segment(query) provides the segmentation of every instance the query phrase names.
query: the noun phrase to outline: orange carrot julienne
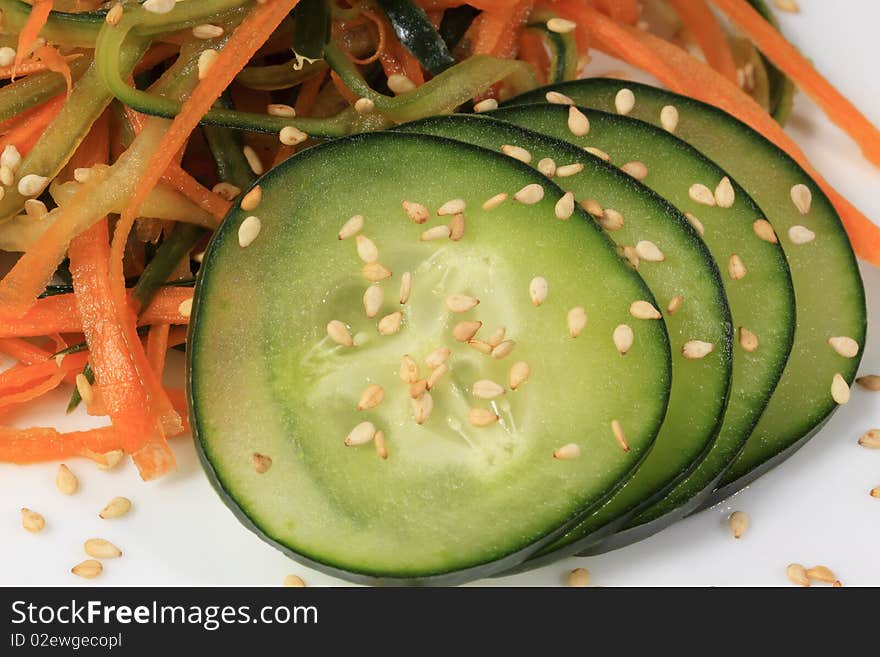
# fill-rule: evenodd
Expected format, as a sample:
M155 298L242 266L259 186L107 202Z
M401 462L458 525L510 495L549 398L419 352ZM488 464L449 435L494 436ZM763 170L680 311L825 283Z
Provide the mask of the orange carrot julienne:
M21 65L26 55L29 54L35 43L40 32L46 23L53 8L53 0L34 0L32 7L24 26L19 35L15 60L13 65L16 70ZM15 72L12 77L15 78Z
M166 323L152 325L148 333L146 350L148 359L153 370L157 376L161 378L165 365L165 360L168 347L170 325Z
M18 76L24 76L48 70L54 70L49 67L46 62L35 59L31 59L21 63L17 69L12 65L0 67L0 78L5 79L9 79ZM62 56L65 65L70 62L80 58L82 55L78 53Z
M52 428L40 428L16 429L0 426L0 462L26 464L54 461L80 456L89 458L105 465L107 460L101 455L122 448L118 433L113 427L102 427L90 430L67 433L61 433Z
M46 69L60 74L64 77L66 84L68 94L70 93L73 84L71 71L67 59L53 46L47 44L36 49L33 56L46 67Z
M66 96L62 94L51 99L42 104L37 110L24 116L20 121L12 125L6 134L0 140L0 152L8 145L14 145L22 155L26 155L33 147L46 128L60 112L66 100Z
M524 30L519 37L519 58L531 65L539 81L542 85L547 83L547 77L549 65L549 58L543 40L539 34L532 30Z
M631 25L635 25L639 19L641 11L636 0L593 0L597 9L609 17L613 20Z
M705 0L666 0L675 11L703 54L708 64L722 75L732 82L737 82L737 72L735 60L729 43L718 21Z
M479 21L474 48L474 54L489 54L505 58L510 57L515 53L519 32L527 19L535 3L534 0L518 0L513 3L508 3L502 8L484 11L477 19Z

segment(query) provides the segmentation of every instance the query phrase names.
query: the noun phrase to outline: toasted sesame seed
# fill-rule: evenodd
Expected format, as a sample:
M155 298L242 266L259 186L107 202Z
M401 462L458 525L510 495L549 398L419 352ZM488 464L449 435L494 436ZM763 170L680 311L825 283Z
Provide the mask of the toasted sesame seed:
M840 373L835 373L832 380L831 389L831 395L833 400L840 405L846 404L849 400L850 396L850 389L846 381Z
M578 25L574 22L563 18L556 17L549 19L546 23L547 29L552 32L563 34L567 34L574 30Z
M329 338L337 344L347 347L353 347L353 340L348 328L344 323L338 320L332 320L327 324L326 331Z
M98 469L107 471L113 469L123 461L125 457L125 452L120 449L109 451L103 454L103 463L99 462L97 465Z
M672 297L667 305L667 313L670 315L674 315L680 308L684 300L684 296L679 294Z
M17 147L13 144L8 144L4 148L0 157L0 166L4 166L9 168L13 173L17 170L21 163L22 157Z
M158 14L163 14L168 13L174 9L177 0L146 0L142 3L142 7L147 11Z
M513 351L516 346L516 342L513 340L507 339L492 347L491 356L496 359L502 359L508 356Z
M401 95L412 91L416 89L415 83L408 77L402 74L391 74L387 80L387 87L396 95Z
M44 517L40 514L27 508L22 508L21 510L22 528L31 533L37 533L43 530L46 523Z
M35 197L41 194L45 189L49 182L49 178L34 174L27 174L20 179L17 187L19 194L25 197Z
M567 587L577 587L579 588L588 587L590 582L590 574L588 570L584 568L576 568L570 572L567 578Z
M401 279L399 294L399 300L400 304L405 304L408 302L412 289L412 274L409 272L404 272Z
M78 373L75 378L75 382L76 388L87 407L92 405L94 401L94 391L92 385L84 373Z
M468 416L469 423L473 426L480 428L489 426L498 421L499 417L492 411L485 408L475 407L470 409Z
M439 347L428 354L425 358L425 362L428 367L433 369L447 362L447 361L451 355L451 350L445 347Z
M574 197L573 193L569 191L564 194L557 202L555 205L555 216L561 220L567 220L573 215L575 207Z
M860 386L867 390L874 392L880 391L880 375L875 375L867 375L857 378L856 381Z
M686 219L689 223L700 236L703 236L705 233L705 229L702 223L696 216L689 212L685 212L684 215Z
M577 174L583 171L584 167L583 163L571 163L573 164L563 165L558 167L556 171L556 176L562 178L569 177Z
M461 342L467 342L473 338L482 326L482 322L478 321L463 321L458 323L457 323L453 329L453 336L456 341Z
M105 22L112 27L118 25L123 15L123 7L120 1L109 9L105 17Z
M519 202L525 205L532 205L541 201L544 196L544 188L540 184L535 183L527 185L514 194L514 199Z
M189 318L191 315L193 304L193 298L191 297L184 300L180 303L178 307L178 311L179 315L185 318Z
M640 259L650 262L661 262L665 260L665 256L664 254L655 243L647 240L641 240L635 245L636 252Z
M426 385L428 390L433 389L444 375L449 371L449 367L446 363L442 363L434 368L432 370L428 377Z
M730 177L724 176L715 189L714 194L715 203L722 208L729 208L733 206L735 202L735 191L729 178Z
M426 379L420 379L409 384L409 395L411 399L418 399L422 397L427 391L428 387Z
M604 210L599 202L594 199L586 199L580 202L581 207L591 215L597 218L601 218L604 214Z
M508 193L499 193L486 200L482 205L482 208L487 211L496 208L508 198Z
M87 555L99 559L108 559L120 557L122 554L121 550L105 539L97 538L93 538L85 541L84 546L84 550Z
M619 324L614 330L612 336L614 344L620 354L625 355L631 348L634 342L634 333L631 327L626 324Z
M648 175L648 167L643 162L637 161L632 161L626 163L620 167L620 170L637 180L644 180Z
M16 50L7 46L3 46L5 47L0 47L0 66L7 67L13 64L15 60L16 56Z
M486 341L475 339L470 339L467 343L470 347L483 354L488 355L492 354L494 347Z
M401 204L408 217L416 224L423 224L429 219L430 213L427 207L419 203L403 200Z
M130 510L132 505L130 499L123 497L113 497L98 514L101 519L114 519L126 515Z
M464 237L466 226L464 215L459 213L459 214L454 215L449 225L449 239L453 241L459 241Z
M554 450L553 455L554 458L560 460L570 460L578 458L581 454L581 448L576 444L572 443L568 443Z
M587 146L584 147L584 151L606 162L610 161L610 155L606 152L596 147Z
M37 199L27 199L24 204L24 210L26 215L30 218L35 219L39 219L45 216L48 212L47 206L41 201Z
M212 188L212 192L220 196L226 200L231 201L241 193L241 189L236 186L226 182L219 182ZM78 168L75 172L75 179L77 171L82 171L90 173L89 169L82 170ZM78 180L78 182L84 182L84 180Z
M61 494L66 495L72 495L78 490L78 479L68 467L66 464L60 464L55 478L56 487Z
M240 204L241 209L247 212L252 212L258 207L262 199L262 189L260 185L256 185L242 197Z
M623 115L628 115L634 107L636 101L634 93L629 88L624 88L619 90L615 97L615 107L618 114Z
M6 166L0 166L0 184L4 185L0 189L0 198L2 198L2 194L5 194L5 190L4 187L9 187L13 186L14 182L14 173L10 167Z
M374 242L369 238L361 233L356 236L356 249L358 257L365 263L369 263L376 262L379 257L379 252Z
M363 304L367 317L372 319L377 315L384 301L384 294L382 288L375 284L373 284L366 289L363 298Z
M425 424L433 409L433 398L429 392L425 392L422 396L417 399L410 399L414 414L414 418L417 424Z
M728 524L734 539L740 539L748 529L749 523L749 516L745 513L741 511L735 511L728 516Z
M640 261L639 257L636 251L634 246L624 246L622 249L622 255L629 263L633 268L638 268Z
M363 229L364 223L364 219L363 215L357 214L348 219L339 230L338 235L338 240L344 240L357 234Z
M241 223L238 230L238 241L241 247L245 248L251 245L256 239L260 233L261 229L261 222L259 218L255 216L248 216Z
M805 184L795 184L790 191L790 196L793 203L800 213L800 214L805 215L809 213L811 207L812 197L811 191Z
M794 13L798 13L800 10L799 6L796 0L774 0L774 6L778 9L785 12Z
M691 340L684 343L681 352L684 358L690 360L697 360L705 357L714 351L714 344L699 340Z
M381 318L377 326L377 329L380 334L385 336L394 335L400 331L403 315L402 311L396 311Z
M279 133L279 139L282 144L289 146L294 146L304 142L308 139L308 135L301 130L293 126L285 126Z
M481 302L477 298L462 294L453 294L446 297L446 305L449 310L455 313L461 313L466 312L477 306Z
M436 211L439 216L453 215L463 213L466 208L466 202L462 199L453 199L446 202Z
M420 241L431 241L450 238L451 232L450 225L436 225L422 232L420 236Z
M858 444L863 447L870 449L880 449L880 429L872 429L863 434L858 440Z
M547 177L551 178L555 175L557 167L555 162L552 158L547 157L542 159L537 163L537 170Z
M487 342L493 347L493 349L503 342L505 338L506 334L506 328L503 326L499 326L490 336Z
M511 390L516 390L527 381L530 375L530 367L525 361L520 361L513 364L509 370L508 383Z
M613 231L623 228L624 224L624 216L619 212L610 208L605 208L599 221L600 225L606 230Z
M661 313L649 302L642 300L637 300L632 303L630 307L630 313L635 319L650 320L661 319Z
M546 300L549 288L547 280L543 277L539 276L532 279L529 286L529 295L534 306L539 306Z
M870 496L874 498L880 498L880 486L875 487L869 491Z
M737 254L732 254L729 259L728 264L728 273L731 279L735 280L739 280L745 277L748 271L740 256Z
M526 164L530 164L532 160L532 156L530 152L524 148L513 145L506 144L501 146L501 151L505 154Z
M834 583L838 581L835 575L828 567L821 565L817 565L806 570L806 576L811 580L815 580L827 583Z
M291 105L274 103L267 105L267 112L270 116L274 116L284 118L294 118L296 114L295 110Z
M711 206L715 206L716 202L714 194L708 187L700 183L695 183L690 186L689 191L689 197L695 202L704 205Z
M660 116L661 126L670 133L674 133L677 127L679 120L679 113L676 107L672 105L666 105L661 110Z
M101 562L94 559L87 559L77 564L71 569L71 573L79 577L86 579L93 579L97 577L102 573L103 569ZM153 2L155 0L147 0L142 6L146 7L149 2ZM155 12L158 13L165 13L163 12Z
M386 267L380 263L376 262L364 264L362 271L365 278L371 282L377 282L388 278L392 276L392 272Z
M258 176L263 174L265 170L263 165L256 151L249 145L245 145L242 150L244 156L253 173Z
M574 106L570 106L569 109L567 123L569 131L574 135L578 137L584 137L589 133L590 127L590 123L588 118L581 110Z
M219 54L218 51L211 49L207 49L202 51L198 59L198 80L204 80L209 74L211 68L218 58Z
M758 219L753 224L753 228L756 235L763 240L774 244L778 243L778 238L771 224L766 219Z
M582 307L578 306L572 308L568 311L566 320L569 334L572 338L577 338L586 326L588 321L586 310Z
M806 574L806 569L801 564L793 563L787 566L786 571L786 575L792 583L805 587L810 587L810 582Z
M362 115L370 113L375 109L375 105L374 101L369 98L363 97L355 101L354 107L357 113Z
M347 446L356 446L365 444L372 441L377 429L372 422L365 421L356 425L345 438L344 443Z
M744 351L751 353L757 350L759 346L759 341L757 336L750 330L744 327L740 327L738 331L740 345Z
M802 245L810 242L815 239L816 235L812 230L800 225L794 225L789 228L788 235L790 242L795 245Z
M504 387L493 381L488 379L483 379L475 382L472 387L472 394L479 399L490 400L494 399L505 394L505 390Z
M283 587L306 587L305 582L299 576L295 575L287 575L283 582Z
M378 384L371 384L366 387L361 394L357 407L360 411L372 409L380 405L383 401L385 397L385 392L383 387Z
M481 113L496 110L498 107L498 101L493 98L487 98L475 104L473 109L477 113Z
M252 456L252 464L256 473L261 474L268 472L271 467L273 462L270 456L260 453L254 452Z
M626 440L626 438L620 422L615 418L611 423L612 432L618 444L624 452L629 452L630 448Z
M845 336L835 336L828 339L828 344L840 355L847 358L853 358L857 356L859 352L859 345L857 341L852 338Z
M193 26L192 33L195 38L205 40L222 37L224 33L224 28L218 25L210 24L202 24L194 27Z
M409 384L416 382L419 378L419 367L415 360L410 355L404 354L401 359L401 363L399 371L399 375L402 381Z
M573 105L574 101L569 97L559 92L555 91L549 91L545 94L545 98L547 102L552 104L567 105Z

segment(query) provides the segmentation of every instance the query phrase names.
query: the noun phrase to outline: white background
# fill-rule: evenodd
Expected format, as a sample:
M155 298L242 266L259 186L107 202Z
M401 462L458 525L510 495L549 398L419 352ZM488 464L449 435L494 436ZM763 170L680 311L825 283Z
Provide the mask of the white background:
M860 448L855 441L868 428L880 428L880 395L855 388L850 403L838 412L821 433L791 459L724 504L692 517L637 545L595 558L567 560L524 575L477 582L486 585L559 585L573 566L588 567L596 585L787 585L784 566L793 561L831 566L845 585L880 585L880 500L869 497L868 490L880 484L880 452ZM154 484L143 484L130 464L108 473L99 471L89 462L77 460L69 464L81 481L80 491L72 497L61 496L54 488L55 465L23 467L0 465L0 585L91 585L68 572L84 556L81 543L89 537L105 537L122 548L124 557L106 562L104 574L93 583L109 585L277 585L290 573L298 574L310 585L338 585L344 582L299 566L242 528L208 485L188 437L173 440L179 471ZM784 31L875 124L880 126L880 78L876 71L876 27L880 22L880 4L873 0L847 0L843 3L801 0L802 14L781 16ZM862 159L857 148L804 97L799 95L789 129L823 175L870 217L880 218L880 172ZM869 311L869 336L860 373L880 373L880 341L877 334L880 309L880 271L863 264ZM4 420L17 426L54 425L69 429L82 428L92 421L80 415L65 417L57 411L66 405L67 389L39 407ZM129 496L135 507L125 519L101 521L96 514L115 495ZM724 522L731 509L747 511L752 525L744 539L733 541ZM26 505L47 517L47 529L31 536L21 528L19 509ZM182 371L180 354L174 353L174 371Z

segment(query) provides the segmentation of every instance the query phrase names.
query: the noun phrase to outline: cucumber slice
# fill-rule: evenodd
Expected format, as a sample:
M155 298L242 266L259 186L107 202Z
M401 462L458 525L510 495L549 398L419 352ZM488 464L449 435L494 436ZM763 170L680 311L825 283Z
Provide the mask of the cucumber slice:
M641 261L637 269L664 308L678 295L686 299L675 313L665 312L673 355L673 384L666 419L651 454L630 480L602 506L527 563L531 568L575 552L622 527L635 511L664 493L698 461L715 441L724 416L732 373L731 319L720 276L714 260L688 221L667 203L620 170L570 144L482 115L458 115L432 118L402 126L398 129L454 138L497 151L512 146L525 150L534 165L550 157L557 165L554 181L580 201L595 199L605 207L618 211L624 219L622 227L607 233L623 249L645 240L658 246L665 257L663 262ZM560 109L566 114L561 121L567 132L567 108L534 106L528 108L530 117L520 124L541 128L554 123ZM715 351L702 359L687 359L681 354L685 344L696 339L715 345ZM579 173L563 176L561 167L583 167Z
M680 118L674 134L703 152L735 177L762 209L780 237L790 266L797 306L796 335L791 355L773 397L742 452L706 504L710 504L732 494L791 455L813 435L838 407L831 393L832 381L837 373L850 385L858 368L866 330L865 293L856 260L839 217L824 193L792 158L755 131L718 108L650 86L607 79L590 79L557 86L553 88L588 106L614 111L616 94L624 87L634 92L635 103L630 116L659 125L662 107L674 105ZM857 356L849 357L839 354L828 343L830 337L849 337L859 345ZM797 185L806 186L812 199L808 212L802 215L792 200L792 189ZM810 243L793 243L790 231L794 226L805 226L817 236ZM517 102L528 102L543 98L546 89Z
M734 353L733 390L719 438L693 472L658 502L643 510L625 528L594 549L605 550L623 546L657 532L694 509L713 490L722 474L740 451L767 404L782 372L793 343L795 322L794 294L787 262L780 246L759 238L754 229L754 221L764 213L735 181L730 181L735 200L730 207L708 206L692 199L688 188L698 182L713 191L727 174L703 155L668 132L641 121L602 112L582 110L589 119L591 127L588 136L576 138L567 127L568 106L542 104L501 109L495 116L583 146L590 145L607 153L614 164L621 166L634 161L645 165L647 173L642 182L700 222L706 244L725 272L724 282L739 339L742 326L759 339L759 349L748 352L740 342ZM734 254L747 266L748 274L735 280L730 271ZM765 301L755 305L756 297Z
M253 213L234 208L215 236L203 261L192 319L188 377L192 422L205 467L222 497L246 526L286 553L339 576L370 583L456 583L509 568L552 539L615 490L647 454L664 416L670 382L670 349L663 321L633 319L630 305L639 300L656 303L640 277L620 259L612 244L578 208L569 222L557 220L554 209L564 193L531 168L503 156L457 142L418 135L376 133L338 140L301 152L261 178L262 201ZM367 284L353 238L337 239L341 224L358 213L365 217L364 230L393 276L376 284L385 297L373 320L366 317L363 299ZM427 377L426 356L441 346L450 349L449 372L432 388L433 410L421 426L414 421L410 387L400 379L401 357L408 353ZM477 339L497 343L499 325L516 344L512 355L495 359L451 337L460 320L484 321ZM450 199L464 199L466 230L461 240L419 241L423 231L461 220L433 213ZM529 381L489 403L473 397L474 382L487 378L508 388L509 371L517 360L531 365ZM388 459L382 460L372 445L346 446L343 439L364 420L386 435ZM616 325L630 323L636 338L627 358L619 357L611 337ZM348 322L357 347L335 346L325 328L333 320ZM469 423L470 408L493 409L502 420L478 429ZM385 401L369 410L356 409L366 387L382 385ZM451 313L445 304L453 293L481 299L470 312ZM426 205L432 217L416 226L401 206L402 199ZM566 317L574 307L586 308L589 323L572 339ZM377 321L402 310L402 328L394 335L378 335ZM534 307L529 294L535 276L545 277L550 291L542 305ZM581 458L553 458L554 450L570 443L580 447ZM412 272L412 289L406 304L397 303L404 272ZM511 198L523 188L544 194L531 205ZM630 450L622 450L611 429L615 419L623 426ZM271 457L271 468L261 474L254 470L254 454ZM512 196L493 209L481 208L487 199L503 192ZM259 233L249 246L239 246L260 225ZM359 240L364 257L373 258L368 244Z

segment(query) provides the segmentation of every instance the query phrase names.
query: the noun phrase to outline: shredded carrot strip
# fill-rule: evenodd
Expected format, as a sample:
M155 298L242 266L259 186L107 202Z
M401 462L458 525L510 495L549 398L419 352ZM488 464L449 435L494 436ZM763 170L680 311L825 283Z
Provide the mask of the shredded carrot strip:
M300 87L294 108L297 115L306 116L310 114L322 86L326 78L326 72L322 72L305 81Z
M31 365L48 360L52 354L48 351L39 347L28 341L20 338L4 338L0 340L0 352L26 365Z
M353 62L360 65L366 65L377 61L385 51L387 43L386 25L376 13L368 9L366 9L361 12L359 19L341 23L340 26L343 32L356 26L365 18L374 23L377 31L377 44L375 50L369 57L359 59L354 57L348 53Z
M0 141L0 152L8 145L15 145L22 155L26 155L33 147L46 128L60 112L66 100L65 95L59 95L42 104L36 111L27 114L17 123L10 128Z
M168 347L170 325L166 323L151 325L147 339L146 353L151 366L156 375L161 378L165 365L165 360Z
M348 103L352 105L359 99L357 95L352 92L345 84L335 71L331 71L330 75L332 82L340 94Z
M831 120L850 135L860 146L866 158L876 165L880 165L880 131L846 98L832 86L830 82L815 69L808 60L750 5L743 0L712 0L716 6L754 42L758 49L817 103Z
M21 65L26 55L29 54L35 43L40 32L46 23L53 8L53 0L34 0L32 7L25 24L19 36L15 60L13 65L15 70Z
M549 57L540 34L530 30L525 30L520 34L519 41L519 58L531 65L539 81L542 85L547 83L547 77L549 66Z
M63 378L69 372L77 373L82 370L88 358L88 354L84 352L68 355L58 363L52 358L31 364L19 364L0 373L0 395L7 395L27 388L36 382L59 375Z
M498 8L486 10L475 20L479 21L474 48L474 54L489 54L504 58L510 58L515 52L519 34L535 3L534 0L518 0L514 3L509 3Z
M708 64L726 78L733 82L737 80L736 64L731 47L715 16L705 0L666 0L675 11L703 54Z
M91 430L68 433L61 433L52 428L40 428L18 429L0 427L0 462L26 464L61 460L77 456L83 456L106 464L106 460L100 455L121 448L121 442L117 431L111 427L103 427Z
M635 25L640 17L641 11L636 0L592 0L597 9L617 22L625 23L631 25Z
M419 60L395 38L392 45L397 59L401 64L404 74L417 86L421 86L425 81L424 73L421 67Z
M61 74L65 80L68 94L70 93L73 84L71 71L68 62L67 58L63 57L55 47L50 45L45 45L36 49L34 53L35 58L43 64L49 70Z
M14 64L0 68L0 79L10 79L14 77L29 75L48 70L54 70L47 65L46 62L35 59L30 59L21 63L16 70ZM70 62L83 56L78 53L62 56L65 67Z

